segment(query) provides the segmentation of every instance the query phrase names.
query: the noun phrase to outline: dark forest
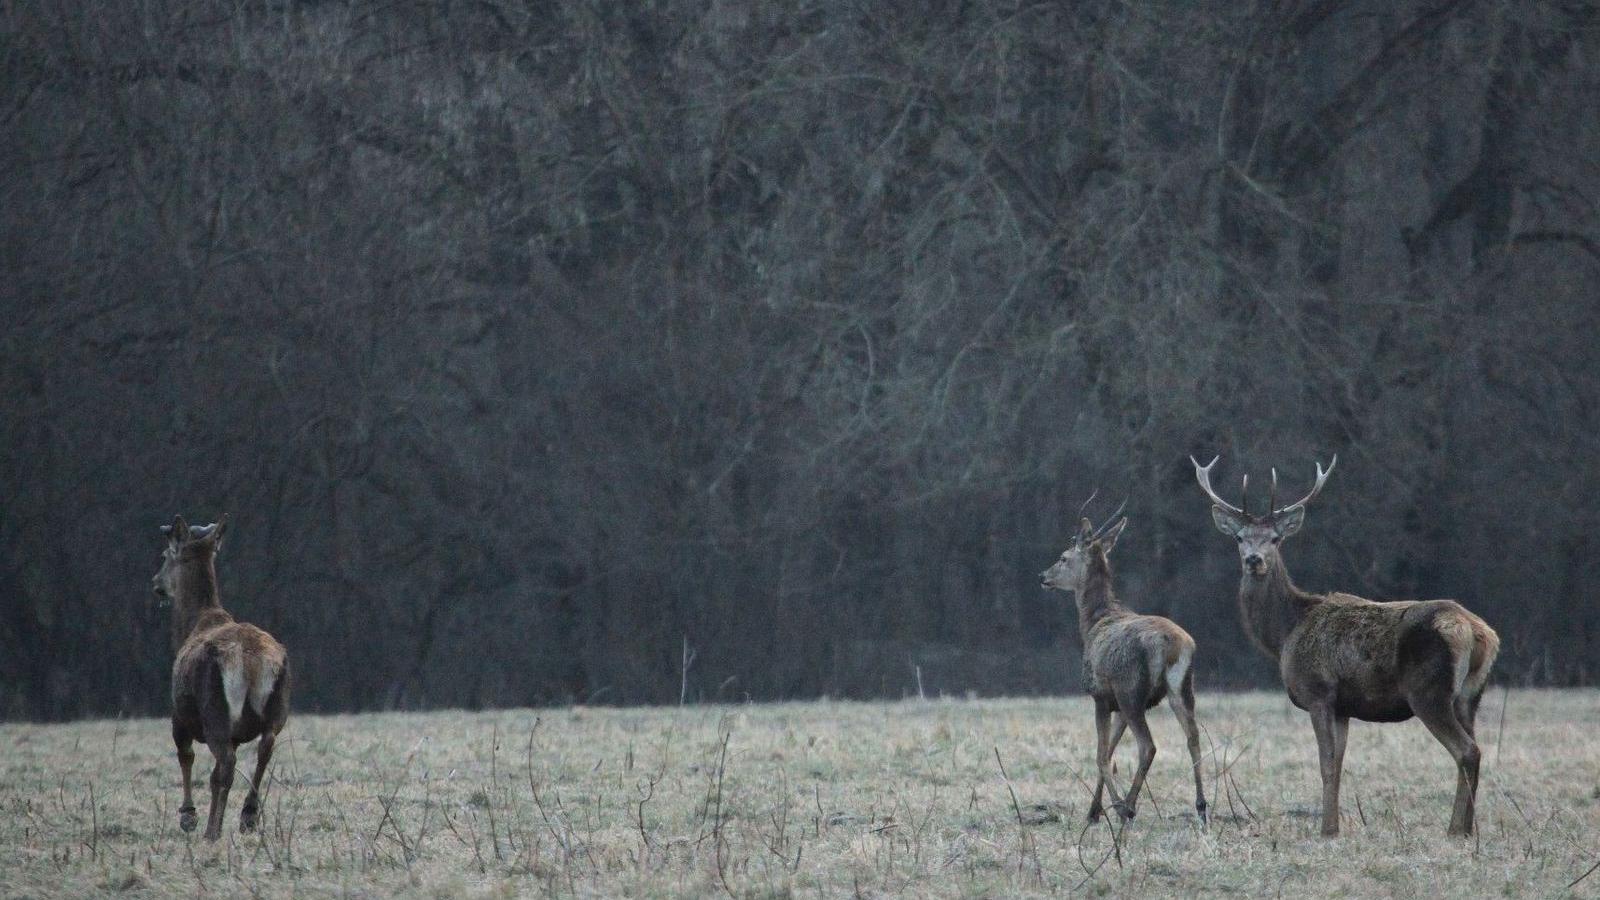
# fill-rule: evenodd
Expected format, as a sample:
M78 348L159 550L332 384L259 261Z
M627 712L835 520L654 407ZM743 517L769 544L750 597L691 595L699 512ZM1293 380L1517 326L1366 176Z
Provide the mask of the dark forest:
M1239 629L1235 548L1215 530L1187 457L1220 454L1219 483L1233 497L1245 472L1260 503L1270 469L1297 496L1336 452L1339 466L1283 556L1301 586L1380 598L1457 597L1502 635L1498 683L1593 684L1600 643L1600 525L1589 498L1600 495L1600 8L1589 2L767 3L708 0L605 2L143 2L0 5L0 719L150 714L165 709L171 660L167 616L150 592L166 522L231 519L219 565L224 603L290 648L300 710L351 710L1076 692L1079 650L1071 598L1039 587L1092 491L1096 518L1126 497L1130 523L1113 559L1122 599L1194 634L1200 690L1275 684L1278 675Z

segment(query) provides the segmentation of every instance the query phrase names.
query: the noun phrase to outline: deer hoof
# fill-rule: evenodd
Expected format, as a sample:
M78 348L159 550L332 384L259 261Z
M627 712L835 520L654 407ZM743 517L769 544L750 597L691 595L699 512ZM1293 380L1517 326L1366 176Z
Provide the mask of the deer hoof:
M196 810L193 806L179 808L179 825L181 830L187 833L193 832L197 826L198 820Z
M1208 806L1205 800L1199 800L1196 804L1196 810L1200 823L1205 824L1208 820Z
M1113 803L1113 807L1124 822L1128 822L1134 819L1135 815L1135 810L1127 804L1123 802Z
M1099 822L1103 815L1103 809L1099 806L1094 806L1089 809L1087 817L1088 823L1093 824Z
M246 806L241 809L240 820L240 829L241 833L249 833L256 830L258 822L258 809L253 806Z

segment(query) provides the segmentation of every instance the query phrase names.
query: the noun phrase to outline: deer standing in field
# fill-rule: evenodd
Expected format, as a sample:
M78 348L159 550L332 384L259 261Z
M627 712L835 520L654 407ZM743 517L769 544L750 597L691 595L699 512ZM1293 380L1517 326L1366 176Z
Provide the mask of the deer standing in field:
M259 817L259 791L278 734L288 719L289 668L284 648L266 632L252 625L237 622L220 604L215 565L227 518L207 526L189 526L179 515L170 526L161 527L167 538L162 565L152 580L153 591L172 606L172 641L176 656L172 672L172 732L183 781L183 798L179 813L180 829L191 833L198 823L191 791L194 740L206 743L216 761L210 777L211 799L205 838L213 842L220 837L228 794L234 777L236 747L259 737L255 772L240 814L240 831L254 831Z
M1109 787L1114 808L1125 821L1134 818L1138 798L1156 751L1145 713L1166 698L1185 734L1194 772L1196 796L1195 806L1202 823L1206 817L1198 731L1195 723L1192 662L1195 643L1188 633L1165 617L1137 614L1122 605L1114 593L1108 556L1128 520L1114 515L1097 530L1083 517L1075 539L1052 566L1041 574L1042 586L1075 594L1083 652L1084 683L1095 704L1098 781L1088 817L1092 823L1102 817L1102 792ZM1126 797L1120 797L1110 776L1112 755L1126 727L1132 729L1138 745L1139 764Z
M1282 681L1293 704L1309 713L1318 744L1322 784L1322 835L1339 834L1339 787L1349 719L1395 723L1416 716L1450 753L1458 768L1458 784L1448 834L1471 835L1481 754L1473 732L1477 709L1500 644L1494 629L1454 600L1376 602L1345 593L1312 594L1299 589L1290 578L1279 551L1280 542L1301 530L1307 504L1319 494L1338 459L1336 455L1325 472L1318 463L1315 484L1305 498L1280 508L1276 506L1277 478L1274 469L1267 512L1255 516L1222 500L1211 487L1209 474L1217 459L1204 467L1191 457L1198 481L1212 505L1213 524L1237 543L1243 570L1238 598L1244 627L1252 641L1279 664ZM1240 505L1247 506L1248 475Z

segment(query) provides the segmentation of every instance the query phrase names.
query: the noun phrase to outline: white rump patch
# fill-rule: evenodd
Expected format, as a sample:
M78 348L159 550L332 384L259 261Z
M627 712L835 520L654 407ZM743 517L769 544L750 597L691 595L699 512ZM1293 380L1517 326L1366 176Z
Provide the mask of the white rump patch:
M229 641L216 644L217 657L221 673L225 700L228 708L230 723L237 723L243 712L249 686L244 669L243 648L237 641Z
M279 667L263 661L250 687L249 700L251 706L258 715L265 716L265 708L275 686L279 672Z
M1190 666L1193 651L1193 647L1189 646L1182 650L1177 660L1167 671L1166 676L1169 690L1172 694L1181 696L1181 686Z

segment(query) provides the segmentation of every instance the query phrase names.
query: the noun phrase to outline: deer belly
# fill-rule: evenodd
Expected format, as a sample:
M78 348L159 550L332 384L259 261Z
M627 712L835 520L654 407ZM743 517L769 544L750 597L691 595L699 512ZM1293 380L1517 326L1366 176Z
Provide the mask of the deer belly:
M1366 692L1358 688L1338 691L1334 704L1335 715L1371 722L1398 722L1413 718L1413 713L1408 702L1391 691L1376 693Z

